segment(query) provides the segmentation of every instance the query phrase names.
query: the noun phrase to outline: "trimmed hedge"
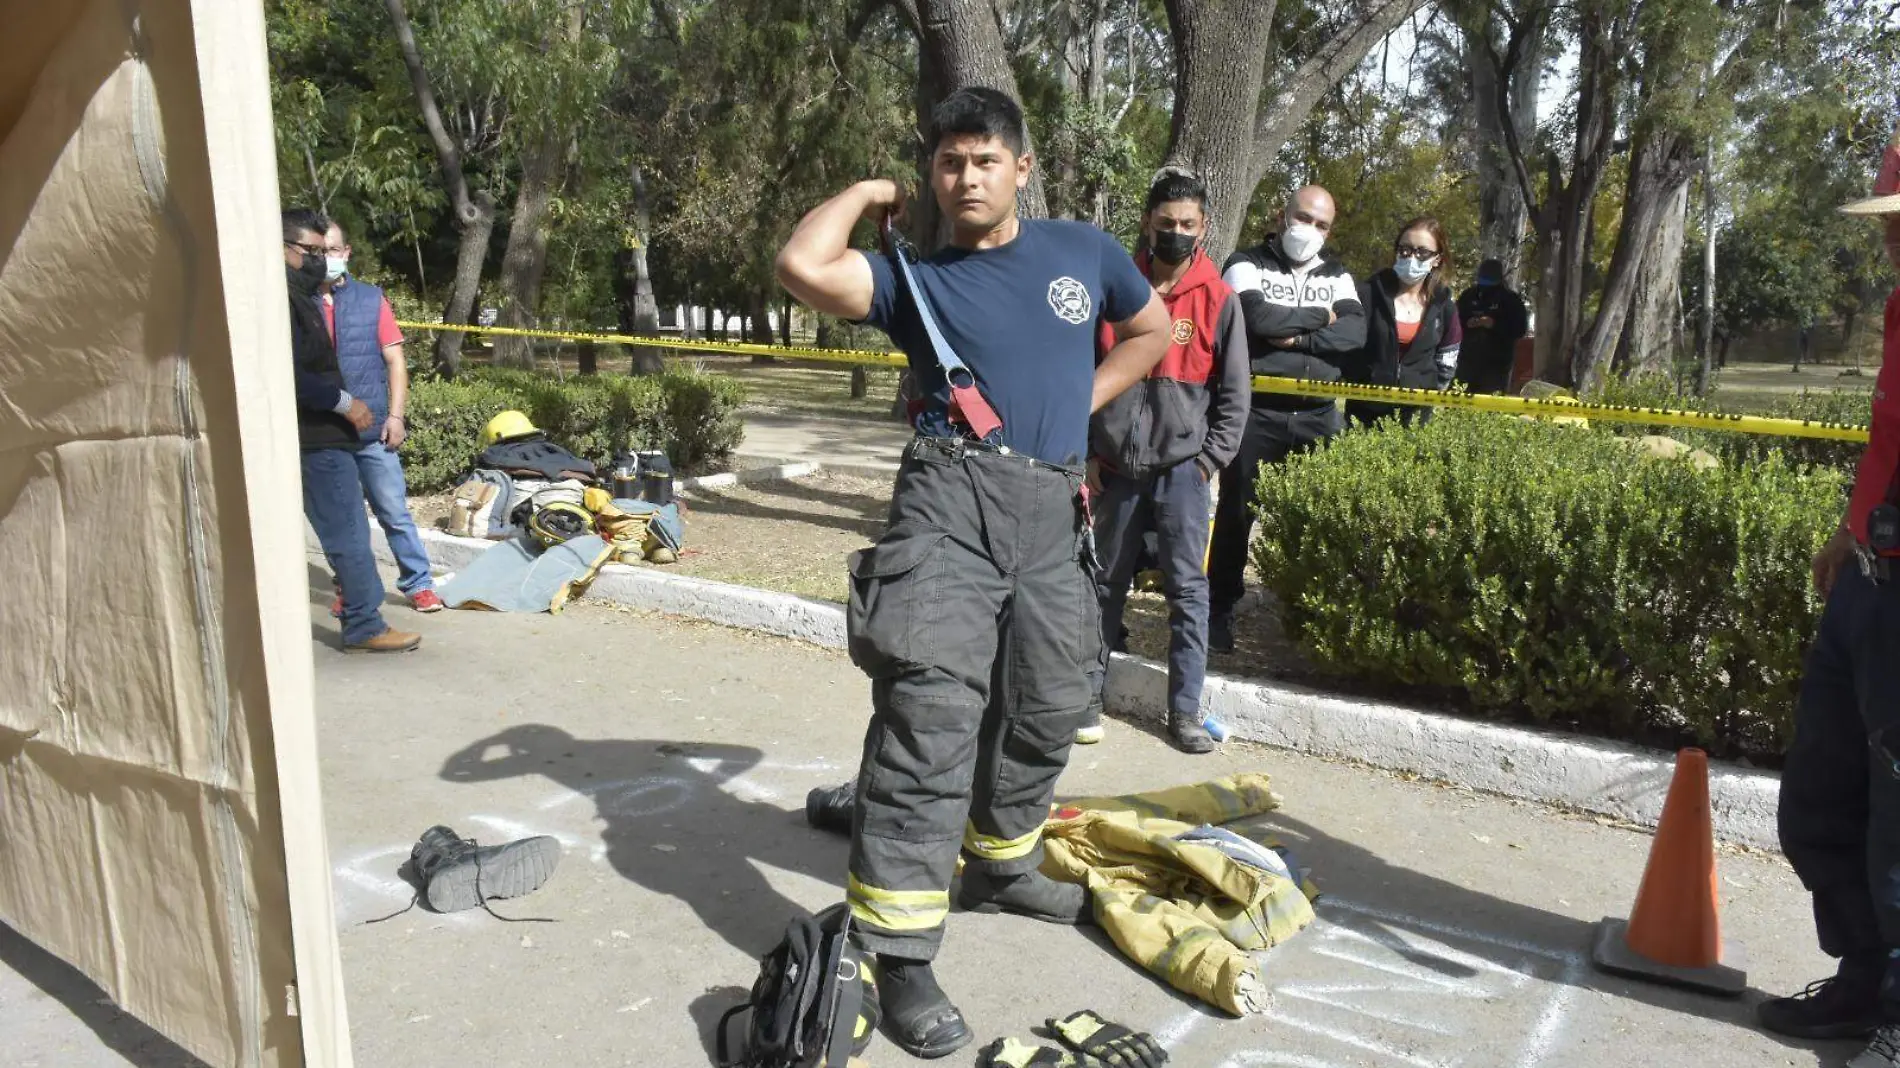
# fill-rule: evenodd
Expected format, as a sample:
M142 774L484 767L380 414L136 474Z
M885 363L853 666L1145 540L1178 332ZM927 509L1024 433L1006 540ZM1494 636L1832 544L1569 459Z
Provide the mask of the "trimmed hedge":
M723 468L744 434L739 409L744 400L744 388L730 379L682 367L673 367L652 376L587 376L556 380L524 372L483 369L455 381L419 380L413 383L408 408L410 434L402 451L411 492L429 492L452 488L479 455L481 429L498 411L520 409L555 441L604 468L620 448L665 449L677 473L688 474Z
M1843 478L1833 469L1797 466L1772 453L1759 463L1698 471L1684 461L1655 459L1608 431L1440 410L1430 424L1409 430L1393 424L1344 434L1328 447L1262 471L1257 483L1260 524L1253 559L1283 607L1285 625L1321 668L1378 690L1424 691L1485 715L1561 724L1601 735L1668 746L1692 742L1720 754L1777 759L1787 743L1805 648L1820 606L1809 585L1809 562L1839 519Z

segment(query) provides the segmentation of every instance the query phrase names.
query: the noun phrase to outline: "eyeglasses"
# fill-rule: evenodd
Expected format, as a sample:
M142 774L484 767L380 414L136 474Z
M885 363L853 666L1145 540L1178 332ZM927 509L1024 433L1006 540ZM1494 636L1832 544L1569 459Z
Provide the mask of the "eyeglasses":
M305 255L321 257L325 255L325 250L323 246L314 246L286 240L284 244L288 247L295 248Z
M1397 255L1401 258L1407 258L1422 261L1428 261L1437 257L1440 253L1435 249L1423 248L1401 245L1396 248Z

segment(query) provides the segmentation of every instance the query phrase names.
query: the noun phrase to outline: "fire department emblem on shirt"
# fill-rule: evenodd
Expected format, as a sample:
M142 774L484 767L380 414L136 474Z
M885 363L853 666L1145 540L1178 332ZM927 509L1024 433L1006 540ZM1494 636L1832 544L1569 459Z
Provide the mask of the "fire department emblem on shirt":
M1082 324L1091 317L1092 303L1088 290L1081 282L1064 275L1051 282L1048 291L1048 302L1057 316L1070 324Z
M1190 342L1194 334L1194 324L1190 319L1182 318L1174 321L1172 327L1172 342L1177 345L1185 345Z

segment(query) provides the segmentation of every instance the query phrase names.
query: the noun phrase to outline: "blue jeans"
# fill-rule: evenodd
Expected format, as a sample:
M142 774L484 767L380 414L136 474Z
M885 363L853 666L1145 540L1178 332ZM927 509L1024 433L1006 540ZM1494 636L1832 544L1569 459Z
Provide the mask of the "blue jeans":
M1779 833L1784 852L1812 897L1820 949L1841 961L1841 973L1868 981L1884 970L1888 977L1883 996L1891 1011L1900 1008L1900 962L1889 959L1900 947L1900 655L1900 577L1876 585L1851 562L1842 571L1825 606L1819 632L1809 651L1795 717L1793 741L1785 760L1779 799Z
M1097 661L1090 674L1093 696L1091 710L1098 718L1110 649L1119 634L1129 590L1147 530L1157 533L1157 563L1162 572L1170 616L1168 707L1171 713L1199 722L1207 661L1207 637L1210 605L1209 580L1202 567L1209 540L1210 490L1197 460L1191 459L1136 480L1108 471L1101 472L1102 491L1093 501L1094 528L1101 565L1095 577L1101 608L1102 642Z
M378 441L364 446L355 456L365 497L384 532L399 569L398 588L407 598L433 588L429 559L408 506L405 478L399 455Z
M343 594L342 637L345 646L372 640L389 628L379 613L385 592L371 547L368 519L363 506L364 491L356 460L348 449L315 449L302 452L302 483L305 512L317 536Z

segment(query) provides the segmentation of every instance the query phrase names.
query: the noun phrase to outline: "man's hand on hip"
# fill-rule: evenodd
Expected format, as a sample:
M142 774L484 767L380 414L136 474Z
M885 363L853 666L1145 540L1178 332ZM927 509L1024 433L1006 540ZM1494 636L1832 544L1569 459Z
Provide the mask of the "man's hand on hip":
M1825 598L1829 596L1842 568L1852 565L1856 544L1853 534L1846 526L1839 527L1813 561L1813 578L1816 590Z

